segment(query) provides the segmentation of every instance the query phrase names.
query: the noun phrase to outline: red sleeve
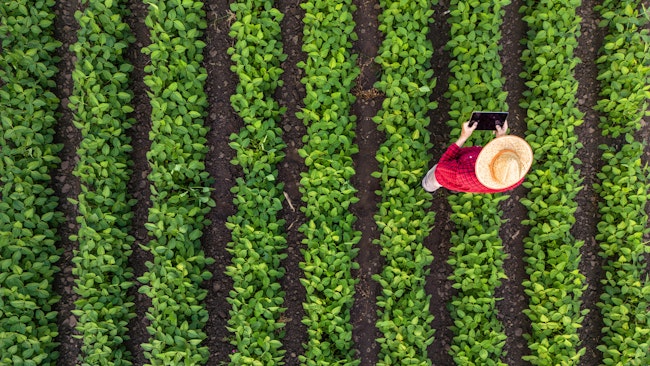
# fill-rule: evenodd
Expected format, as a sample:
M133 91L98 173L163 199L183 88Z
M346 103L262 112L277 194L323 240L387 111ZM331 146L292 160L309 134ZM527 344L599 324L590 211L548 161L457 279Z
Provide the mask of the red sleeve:
M452 186L452 182L457 181L457 175L460 170L459 167L458 156L459 158L461 152L461 148L454 143L444 152L439 161L436 168L436 177L441 184L446 187Z
M452 143L448 148L443 154L440 159L439 162L444 162L449 161L456 160L460 154L461 150L461 149L456 143Z

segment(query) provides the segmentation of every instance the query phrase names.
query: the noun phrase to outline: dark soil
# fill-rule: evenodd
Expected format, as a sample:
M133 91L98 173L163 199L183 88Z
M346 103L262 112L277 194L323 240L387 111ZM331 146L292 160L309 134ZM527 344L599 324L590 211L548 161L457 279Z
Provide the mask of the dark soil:
M78 334L74 329L77 322L76 318L71 312L74 308L74 302L77 298L73 290L74 280L72 272L74 251L78 248L77 243L70 240L69 236L74 234L78 231L76 207L67 200L71 198L76 198L80 192L80 182L72 173L78 159L76 151L81 139L81 133L74 126L72 122L72 113L67 106L69 97L73 89L72 72L76 60L69 48L76 40L76 32L79 26L74 18L74 13L80 6L78 1L56 2L54 10L57 16L54 23L55 28L54 37L63 44L56 52L61 59L58 65L59 72L55 79L57 87L55 93L61 101L59 112L59 120L55 128L55 142L63 145L60 153L61 163L57 170L52 173L54 191L59 198L59 210L63 212L65 221L59 228L58 232L60 239L57 246L62 251L61 258L57 264L61 270L54 280L53 287L57 294L61 295L61 299L57 304L59 334L55 341L60 342L59 351L61 364L73 364L78 355L82 341L73 337Z
M236 77L230 70L231 61L226 51L232 44L228 34L231 20L228 4L222 1L205 2L205 9L208 15L208 28L205 34L204 65L208 74L206 89L210 106L206 123L211 129L207 137L210 150L206 157L206 168L215 182L212 197L217 204L208 216L212 223L202 237L204 251L207 256L215 259L215 263L208 268L213 274L213 278L203 284L209 290L205 305L209 310L209 319L205 329L208 337L206 343L210 351L209 364L217 364L222 361L226 362L233 348L228 341L229 333L226 328L230 307L226 300L228 293L232 287L232 281L224 273L231 260L231 256L225 249L230 239L230 234L225 225L227 218L236 213L230 188L234 185L236 177L241 176L241 171L229 161L234 157L234 151L228 146L230 134L237 132L244 125L230 106L229 95L234 94L237 83Z
M357 187L359 202L351 207L351 211L358 219L354 229L361 231L362 237L358 244L359 253L356 259L361 267L352 274L359 280L355 288L356 294L351 312L353 327L353 337L362 366L377 364L379 344L374 340L382 336L375 324L378 318L375 300L382 288L371 277L380 272L384 262L379 245L373 244L373 240L378 239L379 235L373 216L380 201L374 192L380 189L379 180L370 175L379 169L375 156L380 144L385 138L384 134L378 131L372 119L380 109L384 97L374 87L380 67L373 61L383 37L378 30L378 16L381 11L374 1L359 0L354 2L357 7L354 17L356 24L356 32L359 38L354 44L353 52L358 55L358 63L362 70L353 93L358 98L352 107L351 113L357 117L356 143L360 150L354 160L356 173L352 180L353 187Z
M132 196L137 202L134 208L134 216L130 234L136 239L132 248L133 252L129 259L129 265L133 267L135 279L147 273L146 262L153 260L153 256L141 247L147 245L150 239L144 225L148 220L148 210L151 206L149 183L146 178L151 171L147 160L146 153L152 145L148 135L151 128L151 109L144 80L144 68L150 61L149 56L142 53L142 48L150 44L148 29L144 23L147 7L144 3L137 0L129 0L128 5L132 13L124 19L135 35L135 41L127 50L125 57L127 62L133 65L133 70L131 74L132 88L134 95L133 103L134 111L132 116L135 120L134 125L129 131L133 148L131 158L134 163L129 188ZM150 323L146 316L146 312L151 305L151 299L145 294L141 294L138 290L142 284L138 281L134 281L135 286L130 289L129 294L133 299L136 316L129 323L129 334L131 341L127 343L127 349L131 352L134 364L143 364L147 361L139 344L148 342L149 334L146 328Z
M506 354L501 360L510 365L526 364L522 361L522 356L530 354L527 343L521 334L529 334L532 330L528 317L522 311L528 307L528 298L525 294L522 281L528 279L525 269L525 264L522 259L524 255L523 242L524 238L528 236L529 227L521 225L521 220L527 217L527 211L520 201L527 193L526 189L521 186L512 191L510 198L501 205L506 221L503 225L501 237L503 241L504 249L507 255L503 265L505 273L508 278L502 281L502 286L496 290L496 296L502 300L497 303L497 311L507 337L504 349ZM505 8L504 22L501 28L503 36L501 53L503 68L503 74L506 80L505 88L508 93L507 101L510 113L509 120L516 121L511 127L513 134L523 136L526 129L524 119L526 111L518 105L525 87L523 79L518 77L519 73L523 71L523 64L520 59L524 47L519 40L526 31L526 25L519 14L521 3L516 1Z
M595 239L599 218L598 214L598 195L594 192L593 184L597 183L596 176L603 164L601 151L598 146L604 143L611 145L612 141L603 138L598 128L599 116L593 109L598 99L599 84L596 79L598 70L593 60L597 58L606 30L598 27L598 14L593 11L598 1L586 0L578 10L578 15L582 17L581 34L578 39L580 47L576 48L576 56L583 61L576 68L576 76L580 82L578 90L578 107L584 114L584 124L577 129L578 135L588 137L582 140L584 146L577 156L583 163L580 167L584 188L576 198L579 205L575 215L577 221L573 228L572 233L577 240L584 242L581 252L580 272L586 275L587 289L583 292L582 309L588 310L579 333L582 345L587 350L580 360L580 364L586 366L599 364L602 359L602 353L595 348L600 344L600 336L603 323L597 303L600 299L602 288L600 281L603 277L602 267L605 260L598 255L599 246Z
M231 62L226 50L233 44L228 32L233 19L229 9L230 0L205 0L208 28L205 33L204 66L209 74L205 89L210 99L205 123L210 127L206 168L214 180L212 197L217 204L208 217L212 223L206 229L202 241L204 252L216 262L208 267L214 277L203 284L209 293L205 303L210 315L206 328L206 345L210 351L209 365L227 364L233 348L227 328L230 307L226 300L233 283L224 273L232 258L226 249L231 236L225 224L228 217L236 212L230 190L241 171L230 162L235 152L228 146L230 133L237 133L244 124L231 108L229 99L239 80L230 70ZM384 138L371 119L381 107L383 96L372 88L379 70L373 60L382 41L377 19L381 11L377 0L355 0L358 11L354 14L359 38L353 45L362 71L353 92L358 98L351 111L357 118L356 142L360 152L354 157L356 174L353 180L360 201L350 209L358 218L355 228L362 233L357 260L360 267L354 274L358 280L352 313L353 337L362 366L377 364L380 334L374 325L377 319L376 297L381 289L371 276L380 272L383 265L378 246L372 243L378 236L374 220L378 199L374 192L380 185L370 174L379 168L374 154ZM286 294L283 319L286 323L284 344L286 365L298 365L307 337L302 320L305 291L299 280L303 275L300 268L302 236L298 229L306 220L300 209L302 204L299 183L305 165L298 154L306 128L294 114L300 110L305 92L300 82L302 71L295 65L305 57L301 50L303 11L298 0L278 0L275 5L285 16L281 24L286 60L283 64L283 84L275 96L287 110L282 123L286 157L279 168L287 199L281 215L286 221L288 242L287 257L283 264L287 272L281 283ZM598 87L594 62L604 32L597 27L598 17L593 9L597 0L585 0L579 10L583 23L577 55L582 61L575 73L580 83L580 108L585 114L585 124L576 130L585 146L580 152L585 187L578 197L578 220L572 231L577 240L584 241L581 269L589 286L583 297L583 309L590 309L580 334L587 352L580 362L585 366L598 364L602 355L596 349L602 324L596 304L599 296L602 263L595 240L598 199L591 186L602 164L598 144L612 142L602 139L597 125L598 117L591 109L596 104ZM66 104L72 90L71 75L75 61L69 47L76 39L74 12L80 6L78 0L56 2L56 36L64 45L57 51L61 57L56 92L62 102L56 140L63 144L61 165L53 174L55 188L65 220L60 229L61 269L54 282L55 291L62 297L58 307L60 365L75 365L81 341L74 337L76 320L72 312L75 299L71 260L76 244L67 238L77 230L75 207L66 200L79 194L79 183L72 173L77 157L75 151L82 136L72 124L72 114ZM150 204L147 175L150 171L145 154L149 147L150 109L143 79L147 57L139 51L149 43L149 34L144 22L148 7L139 0L128 0L132 14L126 20L136 35L136 41L127 52L127 60L134 65L133 80L135 126L129 131L133 146L133 176L129 186L130 193L137 201L132 231L135 241L130 263L138 277L145 272L150 255L140 247L149 241L145 225ZM530 321L521 311L529 306L521 284L525 277L523 243L529 229L521 224L527 212L518 201L528 193L524 187L518 187L502 205L505 220L502 235L507 256L504 266L508 278L498 290L498 311L508 337L503 361L511 365L527 365L521 358L529 352L523 335L530 332ZM431 311L434 316L435 339L428 352L434 365L453 365L448 352L453 335L448 328L452 323L447 306L455 293L448 278L453 271L448 264L450 232L455 228L449 220L448 192L438 192L433 199L431 210L436 212L435 225L425 243L435 256L425 290L431 295ZM443 0L434 7L434 20L429 37L434 47L432 64L437 82L432 97L440 106L431 113L432 159L439 157L450 141L448 122L449 105L444 95L447 89L449 55L444 47L449 38L446 10L449 1ZM519 106L525 87L519 76L522 66L520 58L526 27L518 11L523 1L517 0L506 7L501 53L509 105L511 134L525 134L524 111ZM137 292L139 285L131 289L137 317L131 321L128 347L133 355L134 365L144 365L146 361L140 345L148 340L146 312L151 300Z
M431 296L430 310L434 318L432 327L435 331L433 343L429 347L428 354L434 365L453 365L454 363L448 352L453 338L453 333L449 328L453 322L447 306L457 292L452 286L452 281L447 279L453 272L452 268L446 261L449 256L451 244L450 239L454 224L450 220L451 209L448 203L448 192L440 189L433 197L433 201L430 210L435 211L435 224L429 236L425 241L425 245L432 253L434 257L429 275L426 281L425 291ZM436 85L433 91L432 99L438 102L438 108L430 113L430 124L429 129L433 146L431 153L432 160L441 156L451 140L451 129L447 124L449 117L449 100L443 96L447 91L447 84L449 77L448 66L450 62L450 56L446 49L446 44L450 38L446 11L449 5L445 0L434 6L433 22L428 37L433 47L433 55L431 63L436 79Z
M305 314L302 304L306 296L306 292L300 281L303 276L299 264L304 259L301 252L304 235L297 230L306 220L300 209L303 205L299 188L301 173L306 171L306 166L297 151L303 146L302 138L307 132L306 126L295 116L303 106L303 102L306 92L300 81L303 75L303 70L297 67L298 62L306 60L302 50L302 19L305 13L296 0L278 0L277 7L284 15L281 25L284 53L288 55L282 66L284 71L282 78L284 84L276 90L276 98L286 110L282 123L283 139L287 145L285 149L286 157L279 167L279 179L284 182L286 202L281 213L286 221L287 238L288 242L287 257L282 263L287 272L281 283L286 294L284 306L287 308L282 318L286 322L284 344L286 351L285 359L286 365L299 365L298 356L302 354L302 345L308 342L307 328L301 321Z

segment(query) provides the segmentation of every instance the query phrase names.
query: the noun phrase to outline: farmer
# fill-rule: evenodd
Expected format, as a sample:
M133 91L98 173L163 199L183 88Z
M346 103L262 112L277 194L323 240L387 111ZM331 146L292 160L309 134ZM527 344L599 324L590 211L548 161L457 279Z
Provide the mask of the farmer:
M477 124L470 125L470 120L462 125L462 129L459 139L446 150L439 161L425 176L422 181L423 188L428 192L433 192L442 187L453 191L477 193L494 193L508 191L518 186L524 181L525 175L531 167L533 158L532 148L525 140L517 136L507 135L507 121L501 126L496 126L496 137L485 146L462 147L475 129Z

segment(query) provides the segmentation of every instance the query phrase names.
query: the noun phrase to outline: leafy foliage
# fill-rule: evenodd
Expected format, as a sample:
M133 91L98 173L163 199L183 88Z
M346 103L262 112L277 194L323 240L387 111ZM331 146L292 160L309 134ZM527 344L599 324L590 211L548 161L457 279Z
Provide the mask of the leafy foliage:
M575 222L577 204L574 199L581 188L582 179L574 166L581 163L576 155L581 145L574 130L582 121L583 114L577 108L577 82L573 76L579 60L574 54L580 32L580 18L576 14L576 9L580 4L580 0L568 0L553 2L528 0L521 10L529 29L523 54L524 68L522 75L528 87L521 105L527 109L527 123L529 132L526 137L535 152L535 162L524 185L530 189L527 198L521 200L528 210L528 219L522 223L531 227L528 237L524 240L526 271L530 278L522 283L529 298L529 308L524 311L532 321L532 334L527 336L531 355L523 357L535 365L576 365L586 350L580 346L578 332L587 310L581 310L581 296L586 287L584 275L579 272L580 249L584 243L575 239L569 231Z
M124 3L117 1L111 3L90 0L83 11L74 14L80 25L77 42L71 47L78 61L73 72L74 90L70 100L70 107L74 112L74 125L81 130L82 140L77 152L80 159L73 173L80 179L82 192L73 203L77 206L79 230L71 239L79 241L79 248L75 252L73 274L77 277L75 290L78 295L73 312L77 318L78 337L82 339L80 362L89 365L131 365L130 355L123 343L128 339L127 322L134 316L133 305L126 291L132 286L133 271L127 264L134 238L128 234L134 200L127 198L127 184L131 173L129 153L132 149L126 131L134 122L126 116L134 109L130 106L132 94L128 89L128 74L133 68L123 60L122 52L134 39L129 28L122 20L125 13Z
M53 38L54 0L36 1L17 0L0 2L0 39L1 43L0 64L0 306L0 364L31 365L54 363L58 356L54 339L57 335L57 312L52 308L59 298L51 288L60 252L55 247L56 228L63 218L56 210L58 201L50 187L51 179L50 173L61 160L56 156L61 146L53 143L56 116L59 100L52 92L55 86L53 78L57 71L55 53L60 43Z
M503 349L506 337L502 324L497 318L495 290L506 276L502 267L505 255L499 233L502 223L499 203L510 197L502 194L458 194L448 196L452 211L451 220L457 225L451 236L452 256L448 261L455 270L450 277L458 291L449 306L453 322L454 337L450 352L458 365L503 365L500 359L505 353ZM509 5L510 0L494 1L461 1L455 0L450 3L451 38L446 45L453 57L449 67L451 71L447 95L451 102L450 117L456 119L449 122L454 128L453 135L460 131L459 126L469 119L471 112L477 110L505 110L507 93L503 91L504 79L501 74L502 66L499 55L501 34L499 28L503 21L503 7ZM472 138L480 145L487 143L487 137L475 132Z
M602 219L598 225L599 233L596 238L600 243L602 256L608 260L604 267L605 277L602 281L604 285L604 289L599 306L603 315L604 326L602 344L597 348L604 353L603 364L608 365L647 365L650 360L650 353L648 345L650 341L650 317L647 310L650 304L650 289L646 272L647 263L644 254L649 252L647 243L642 238L647 231L648 217L644 209L648 199L648 168L642 165L643 143L629 139L627 144L623 145L619 151L612 147L604 147L603 159L608 162L598 176L601 182L595 186L604 201L598 205Z
M600 182L593 186L603 199L599 202L600 221L596 238L600 242L601 251L600 255L606 259L604 285L604 290L599 304L604 322L602 343L598 348L603 354L603 365L650 365L650 317L647 310L650 305L650 286L647 276L647 263L644 256L650 249L644 241L648 219L645 209L649 197L648 168L642 165L644 144L636 140L634 135L641 127L641 119L647 109L650 86L650 56L647 51L650 43L647 30L641 28L648 22L638 12L640 1L605 1L597 8L604 19L600 24L608 30L601 52L602 56L597 59L601 84L601 98L595 107L601 114L601 126L603 134L613 136L624 135L626 141L622 145L602 146L604 166L598 176Z
M235 195L234 203L238 208L237 213L229 218L227 226L232 232L232 241L227 249L232 254L232 263L225 272L233 279L234 284L228 300L232 307L230 311L229 329L233 334L232 344L237 347L237 351L230 355L232 365L281 365L284 352L281 342L284 324L280 319L285 309L281 307L284 301L285 292L281 290L279 282L286 272L279 262L286 257L286 236L283 232L284 220L277 219L277 213L282 209L283 185L277 181L278 173L277 165L282 161L284 144L281 137L282 131L278 124L285 111L273 98L276 88L282 84L280 62L287 58L282 49L280 23L283 16L270 2L261 0L243 0L230 5L237 19L231 26L230 34L235 40L235 45L228 50L234 63L231 69L239 76L239 83L235 94L231 96L231 104L246 124L239 133L231 135L231 146L238 155L231 163L242 166L244 176L237 179L237 185L231 190Z
M650 95L650 72L648 48L648 30L643 28L647 21L647 15L643 16L637 12L641 1L626 0L614 2L605 0L599 8L603 18L600 26L609 28L609 32L605 38L600 57L596 61L600 67L600 72L598 78L602 82L600 94L603 98L598 101L596 109L601 112L601 127L605 136L610 135L614 137L639 130L642 117L648 114L648 99Z
M147 262L148 271L139 280L145 284L139 289L153 300L146 317L152 322L147 328L152 338L142 346L149 361L155 365L182 364L204 364L208 357L208 348L200 344L207 336L202 330L209 316L202 302L208 292L199 285L212 276L204 267L214 261L206 257L201 249L202 230L210 221L204 216L215 204L210 195L211 180L203 162L207 149L205 145L207 130L203 123L207 99L203 87L208 74L201 65L204 42L199 39L207 26L202 2L190 0L148 0L149 12L144 22L150 30L151 44L142 50L151 57L151 63L145 67L145 83L150 89L152 129L150 133L152 144L147 156L152 170L148 178L151 183L151 206L146 227L153 238L146 247L153 255L153 263Z
M428 112L438 106L430 100L432 88L436 85L433 73L429 68L433 52L431 43L427 38L432 12L431 7L436 1L379 1L383 10L379 18L379 29L385 36L375 60L383 70L375 87L387 95L382 108L374 119L380 131L385 131L386 137L376 155L380 171L373 173L374 178L380 178L380 190L381 202L375 219L381 234L376 243L382 247L381 253L386 263L381 273L373 277L383 288L377 299L379 319L376 325L383 336L378 341L381 346L378 365L410 364L415 365L431 365L427 355L427 348L433 341L434 332L430 325L433 318L429 311L430 296L425 294L424 285L433 257L430 251L422 243L431 230L434 214L426 211L430 204L430 195L420 188L420 179L427 169L430 140Z
M359 75L355 55L350 54L351 42L356 39L352 14L355 9L351 1L311 0L300 4L305 11L303 33L303 50L308 57L297 65L305 71L301 81L305 86L304 108L297 115L307 126L307 135L303 137L304 146L298 151L309 170L302 175L300 188L305 205L300 209L306 214L307 222L298 229L305 235L303 242L307 247L302 250L305 261L300 263L305 275L300 281L306 289L305 316L302 321L307 326L308 338L305 354L300 356L301 363L309 365L335 364L356 365L360 361L354 359L350 313L353 301L355 280L350 271L359 267L353 260L357 251L354 245L359 241L361 234L352 227L356 219L349 211L349 206L359 200L353 195L357 192L349 180L355 173L351 156L359 151L354 143L355 117L348 114L355 97L350 93L354 79Z

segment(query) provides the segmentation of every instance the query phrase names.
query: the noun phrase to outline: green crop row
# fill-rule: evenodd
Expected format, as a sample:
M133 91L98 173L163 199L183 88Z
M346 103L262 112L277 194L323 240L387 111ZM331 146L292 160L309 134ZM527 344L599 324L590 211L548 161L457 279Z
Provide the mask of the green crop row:
M145 23L150 31L151 44L142 51L151 57L151 63L145 67L146 76L144 80L150 91L152 129L149 136L152 143L147 155L152 170L148 177L151 184L151 206L146 227L153 238L146 247L153 255L153 262L147 262L148 272L138 280L144 283L140 290L152 299L152 305L146 314L150 324L147 328L152 338L142 346L149 361L152 365L187 364L205 364L209 355L207 347L201 344L206 337L203 328L209 316L203 304L207 291L199 286L212 275L204 267L214 261L206 257L201 249L200 239L204 228L210 221L204 217L215 204L210 195L211 178L205 170L206 140L207 128L203 125L207 99L203 87L208 74L201 65L205 43L199 39L207 26L202 2L190 0L148 0L149 10Z
M130 66L123 60L123 52L134 39L128 26L122 20L125 15L124 2L115 1L107 5L103 0L83 1L85 8L74 15L80 26L76 42L71 48L77 60L72 76L74 84L69 106L74 113L73 122L81 131L82 140L77 151L79 158L74 174L80 179L81 191L77 199L71 201L77 206L79 229L71 238L80 242L73 259L77 298L73 312L77 319L78 336L83 341L79 361L86 365L131 365L130 356L124 343L127 339L127 322L134 316L133 305L126 291L132 286L133 271L127 264L134 238L128 234L134 200L127 197L127 184L131 174L129 153L132 149L126 131L134 122L126 115L134 110L130 105L133 93L128 90Z
M284 323L280 320L285 293L281 290L279 282L286 272L280 263L286 256L287 241L284 232L284 221L277 218L283 202L283 184L277 181L279 164L284 158L282 132L279 122L285 111L273 97L278 86L282 85L280 64L286 58L281 41L280 22L284 16L270 2L263 0L242 0L230 5L237 19L231 26L230 35L236 42L228 51L234 64L230 67L240 80L235 93L231 97L231 105L245 123L239 134L232 134L230 146L236 151L236 158L231 162L242 167L243 177L238 178L232 190L235 196L234 203L238 209L236 214L228 218L227 226L232 232L232 241L227 248L232 256L232 263L225 272L234 280L228 301L233 307L230 311L229 330L233 333L232 343L237 350L230 355L231 365L281 365L284 352L282 345Z
M608 365L650 365L650 316L647 311L650 304L650 287L647 276L645 253L649 252L644 236L648 232L647 227L648 217L644 209L649 197L648 170L647 166L642 166L643 144L630 138L620 149L607 148L603 154L603 158L607 163L598 175L600 183L595 186L604 202L599 203L599 210L601 217L596 238L601 246L601 255L608 260L604 267L603 292L599 306L603 316L602 343L598 348L603 354L603 364Z
M426 210L431 204L431 195L422 190L420 183L429 163L430 138L428 113L438 105L430 100L435 82L430 65L433 47L427 36L433 13L431 7L437 1L397 1L381 0L380 5L383 10L379 17L379 29L385 37L374 60L383 68L375 87L386 95L382 108L373 119L386 137L375 155L380 169L372 175L379 179L380 189L377 193L381 198L375 218L380 234L375 243L381 246L381 253L386 263L381 273L373 277L383 288L377 300L379 318L376 325L382 335L378 340L380 347L378 365L431 365L426 349L433 341L434 330L430 327L433 317L429 310L430 296L425 293L424 286L433 258L431 251L422 244L429 234L434 218L434 213Z
M338 364L355 365L360 361L354 359L355 353L352 343L352 325L350 321L350 310L353 305L355 280L350 272L359 266L353 261L358 249L354 248L362 235L352 227L357 218L349 211L350 205L358 201L355 196L356 190L349 181L354 174L352 155L358 152L358 147L354 143L355 117L350 115L350 108L355 99L351 92L353 82L359 74L355 56L349 51L356 36L354 32L355 23L352 16L355 9L351 0L311 0L300 4L305 11L302 48L307 58L297 65L305 71L301 81L306 90L303 109L296 115L307 125L307 133L303 138L304 146L298 150L308 169L302 175L300 189L305 205L300 208L305 214L307 222L299 227L304 236L303 242L306 246L302 251L305 260L299 264L306 276L300 280L306 290L305 315L302 321L307 327L308 341L304 346L306 351L299 358L304 365Z
M450 351L457 365L503 365L501 358L505 353L504 348L506 337L503 326L497 317L495 290L506 276L503 267L505 255L499 234L502 223L502 212L499 207L499 203L510 197L502 194L455 194L448 197L452 209L451 220L457 225L451 236L451 257L448 261L454 271L450 277L457 292L448 307L454 323L452 327L454 335ZM470 0L466 1L453 0L450 4L451 37L447 44L452 59L449 66L451 73L447 95L451 102L450 125L454 127L453 134L458 134L460 125L469 119L473 110L505 110L507 93L503 91L504 81L499 53L501 36L500 27L503 21L504 8L511 0L491 1ZM472 136L472 143L480 146L488 142L493 134L485 135L476 131Z
M581 146L574 128L581 124L583 115L577 108L577 83L574 73L579 60L574 54L580 32L580 17L576 15L576 8L581 5L581 0L547 1L527 0L521 10L528 29L523 55L524 71L521 75L527 86L521 106L527 110L528 133L526 138L535 153L535 160L524 185L530 190L522 202L528 210L528 219L522 222L531 227L528 237L524 239L526 269L529 279L522 282L529 299L529 307L524 311L531 321L532 333L526 336L531 352L525 359L535 365L576 365L586 350L580 346L578 332L587 310L581 310L581 297L586 287L584 275L579 272L580 249L584 243L575 239L570 231L576 220L575 216L577 205L575 198L581 188L582 178L574 165L582 163L576 156Z
M54 77L57 72L56 63L60 60L54 55L60 43L53 38L54 0L37 1L17 0L0 2L0 138L0 364L13 365L30 365L54 363L58 356L54 339L57 335L57 313L52 306L60 299L52 289L54 274L59 269L55 266L60 254L55 245L57 237L56 229L63 217L56 210L58 202L51 187L51 171L61 162L57 155L62 146L53 143L57 109L60 101L52 92L55 87Z
M647 277L647 264L644 256L650 249L644 239L647 229L648 217L645 210L650 190L647 165L641 165L645 144L635 140L634 133L641 129L641 119L646 112L650 95L650 55L648 51L650 44L647 30L641 30L648 20L638 13L639 0L619 1L607 0L598 7L603 19L600 25L608 30L598 61L601 86L601 97L596 106L601 115L601 126L603 134L612 136L625 135L625 141L622 145L602 146L604 166L598 176L600 182L593 186L602 199L599 203L600 220L596 238L600 244L602 257L608 261L604 266L603 292L599 305L603 317L602 342L598 348L603 354L603 365L650 365L650 317L647 310L650 305L650 284Z
M648 14L639 15L638 9L641 1L630 0L616 1L605 0L598 8L603 19L600 26L609 28L609 32L604 41L604 45L601 51L601 55L596 61L600 66L600 72L598 78L602 85L600 94L603 98L598 101L596 108L601 114L601 127L605 136L609 135L616 137L622 134L631 133L641 128L641 118L648 113L648 100L650 93L649 51L648 30L643 28L647 21Z

